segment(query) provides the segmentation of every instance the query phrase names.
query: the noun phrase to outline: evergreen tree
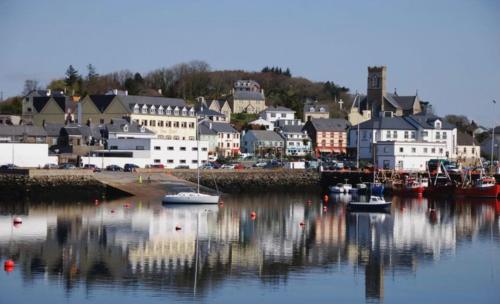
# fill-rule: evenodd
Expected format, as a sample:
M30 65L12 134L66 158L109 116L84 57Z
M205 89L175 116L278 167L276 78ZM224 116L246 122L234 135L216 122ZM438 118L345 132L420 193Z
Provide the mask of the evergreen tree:
M87 80L93 80L100 76L99 75L96 71L95 67L91 64L88 64L87 67L88 72L87 76Z
M71 65L67 68L65 81L67 86L73 88L73 87L76 83L80 77L77 70Z

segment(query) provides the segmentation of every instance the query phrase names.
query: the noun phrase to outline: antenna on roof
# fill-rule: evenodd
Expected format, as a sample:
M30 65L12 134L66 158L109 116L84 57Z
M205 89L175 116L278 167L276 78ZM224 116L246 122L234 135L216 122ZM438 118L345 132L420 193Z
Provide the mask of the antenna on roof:
M394 95L398 96L397 95L397 90L398 89L394 88Z
M418 89L416 89L416 96L418 96Z

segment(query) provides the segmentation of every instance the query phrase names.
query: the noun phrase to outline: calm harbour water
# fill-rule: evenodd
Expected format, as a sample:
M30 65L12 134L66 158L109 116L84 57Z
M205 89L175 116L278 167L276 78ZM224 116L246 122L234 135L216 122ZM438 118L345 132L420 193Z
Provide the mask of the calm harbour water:
M320 193L267 193L228 196L223 206L199 206L167 207L158 202L143 202L133 199L104 203L96 207L93 202L63 204L0 204L0 260L13 259L17 263L13 271L0 273L0 303L138 303L163 303L168 302L191 303L207 302L222 303L321 303L330 302L353 303L375 302L394 303L500 303L500 201L431 201L425 198L393 198L392 213L348 213L345 208L345 197L331 197L325 212ZM23 224L17 227L12 226L13 214L23 217ZM257 215L254 221L250 215L253 210Z

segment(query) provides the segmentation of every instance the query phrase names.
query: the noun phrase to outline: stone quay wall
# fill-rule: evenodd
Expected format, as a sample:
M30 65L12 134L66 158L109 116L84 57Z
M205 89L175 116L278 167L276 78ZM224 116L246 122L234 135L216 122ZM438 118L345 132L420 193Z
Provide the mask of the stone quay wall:
M297 191L314 190L319 189L320 183L320 175L317 171L305 170L296 170L278 169L272 170L260 169L238 170L200 170L200 184L213 189L218 189L223 192L228 193L248 192L269 191ZM180 171L174 170L170 172L176 177L195 183L197 182L197 174L196 170L186 170Z

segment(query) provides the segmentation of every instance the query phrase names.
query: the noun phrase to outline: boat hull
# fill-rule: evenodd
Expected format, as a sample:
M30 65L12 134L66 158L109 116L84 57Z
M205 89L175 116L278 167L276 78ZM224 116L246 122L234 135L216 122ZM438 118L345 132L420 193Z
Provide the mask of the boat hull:
M347 204L347 207L349 211L370 212L390 212L391 202L380 203L356 202L351 202Z
M219 196L212 195L200 196L189 196L181 197L173 195L165 195L162 201L163 203L170 204L217 204L219 201Z
M457 196L467 197L488 198L486 197L493 198L497 198L500 194L500 185L498 184L497 184L490 187L481 187L461 188L457 188L455 192Z
M413 187L408 187L402 186L404 187L395 187L392 192L395 194L402 195L422 195L424 191L424 190L423 186Z

